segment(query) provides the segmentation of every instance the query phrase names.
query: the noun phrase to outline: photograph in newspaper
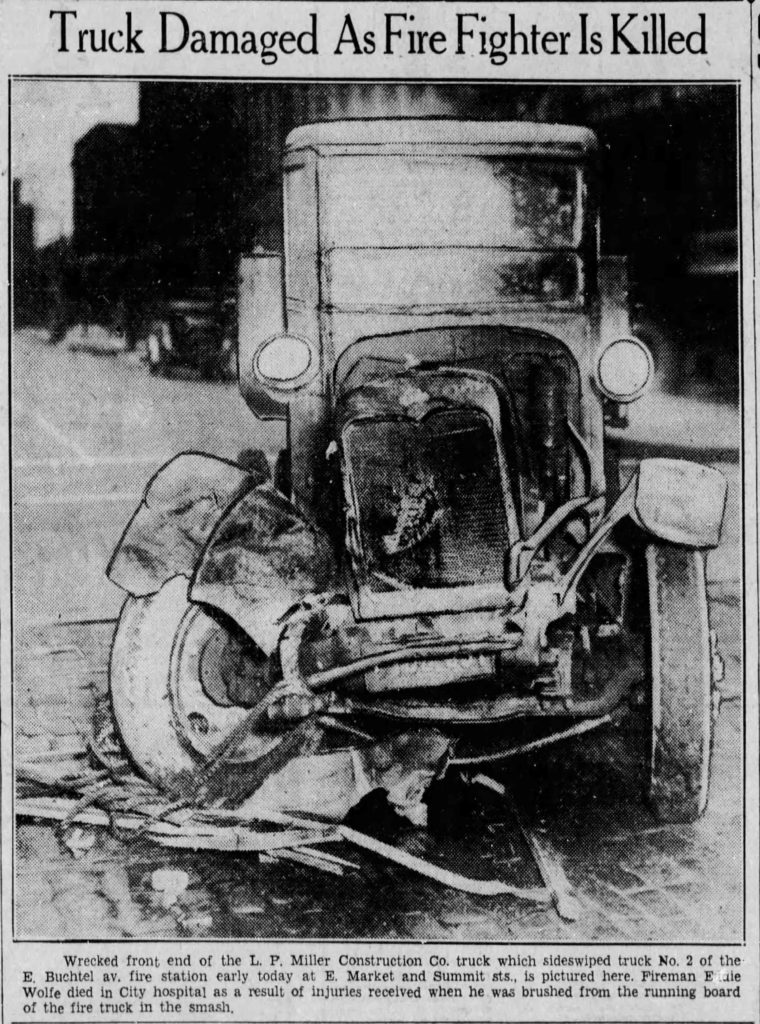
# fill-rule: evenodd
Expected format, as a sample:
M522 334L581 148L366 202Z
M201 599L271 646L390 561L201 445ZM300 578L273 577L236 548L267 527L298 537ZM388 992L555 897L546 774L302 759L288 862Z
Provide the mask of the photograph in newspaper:
M11 91L13 266L12 404L15 826L14 926L16 939L297 938L477 941L740 942L743 934L742 525L737 87L726 85L300 83L18 79Z

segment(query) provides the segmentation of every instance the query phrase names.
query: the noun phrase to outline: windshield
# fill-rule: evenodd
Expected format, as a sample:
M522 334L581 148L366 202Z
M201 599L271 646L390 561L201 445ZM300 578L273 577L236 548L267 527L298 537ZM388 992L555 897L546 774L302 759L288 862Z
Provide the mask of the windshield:
M580 245L582 228L581 173L576 165L544 163L487 156L436 156L425 157L416 155L372 156L343 156L330 159L325 180L320 179L320 189L325 189L324 204L327 247L448 246L506 247L523 250L571 249Z

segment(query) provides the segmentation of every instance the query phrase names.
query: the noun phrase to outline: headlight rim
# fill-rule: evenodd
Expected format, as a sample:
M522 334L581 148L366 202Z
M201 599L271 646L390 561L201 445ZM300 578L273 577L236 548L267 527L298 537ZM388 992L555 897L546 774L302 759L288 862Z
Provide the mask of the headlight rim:
M649 390L653 382L655 369L654 358L648 345L639 338L631 334L617 336L603 343L598 350L595 362L594 379L597 388L605 398L614 403L626 405L638 400ZM601 369L604 358L612 348L621 343L628 343L634 345L645 357L647 365L647 372L646 377L642 384L635 390L622 393L617 393L611 390L603 381Z
M286 331L271 335L264 339L257 345L252 357L251 366L253 377L261 387L268 391L285 396L293 394L309 383L317 376L319 369L319 361L317 349L309 340L292 332ZM260 362L263 354L272 343L288 339L297 342L307 350L309 358L305 368L296 376L289 378L275 378L267 375L261 371Z

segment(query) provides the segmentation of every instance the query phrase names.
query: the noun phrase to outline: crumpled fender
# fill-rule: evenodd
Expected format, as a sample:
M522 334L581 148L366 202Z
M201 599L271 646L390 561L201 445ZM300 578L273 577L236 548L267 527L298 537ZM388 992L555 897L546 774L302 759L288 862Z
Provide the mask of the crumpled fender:
M150 480L141 503L129 523L113 554L107 570L108 579L133 596L144 596L155 593L171 578L177 575L193 576L207 542L220 520L231 506L260 482L262 478L246 471L236 464L213 456L196 453L182 453L164 465Z
M215 607L234 620L267 655L276 650L286 613L306 597L334 590L338 585L337 565L333 547L327 534L304 519L290 501L266 482L248 492L226 511L208 542L191 583L189 595L192 601Z

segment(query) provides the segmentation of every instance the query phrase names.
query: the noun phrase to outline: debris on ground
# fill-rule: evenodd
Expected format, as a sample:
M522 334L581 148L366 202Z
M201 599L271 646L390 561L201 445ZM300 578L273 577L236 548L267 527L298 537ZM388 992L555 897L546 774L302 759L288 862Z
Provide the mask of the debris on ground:
M261 854L259 858L262 863L274 863L286 861L311 867L330 874L341 876L345 874L345 868L358 870L358 865L320 850L312 849L280 849Z
M517 824L529 847L548 894L562 920L571 921L577 920L581 913L579 904L562 867L559 856L552 850L547 840L540 839L534 830L527 827L511 794L505 786L487 775L478 772L471 780L473 784L480 785L501 796L506 801Z
M228 806L229 794L220 789L214 801L199 801L195 786L188 797L169 796L135 774L114 733L101 723L85 751L69 751L64 759L32 759L19 765L16 814L59 823L62 839L74 857L84 856L95 843L95 827L107 828L125 841L146 840L168 848L256 854L264 864L294 864L339 877L363 869L361 862L334 851L343 843L463 893L489 897L505 895L542 904L553 903L562 918L576 918L574 899L557 856L524 825L504 785L482 774L469 777L452 768L452 743L435 729L417 729L326 754L303 757L303 744L293 746L296 757L282 756L271 777L256 781L255 790L246 800L245 766L231 765L239 769L232 785L238 805ZM468 824L468 812L479 804L473 797L477 788L510 809L534 862L541 885L515 885L497 878L471 877L458 861L456 870L406 841L419 833L454 837L477 826L475 816ZM190 884L187 872L166 867L154 870L149 884L164 909L174 906ZM225 756L212 765L220 781ZM255 906L237 909L238 913L258 913ZM201 907L198 930L205 928Z
M415 825L425 826L427 814L424 796L431 783L445 772L451 755L452 741L434 729L415 729L367 743L361 747L346 746L324 752L320 750L322 728L318 717L306 719L291 729L287 737L242 772L230 771L230 763L236 750L233 743L199 773L197 792L202 802L235 807L240 814L255 817L276 807L297 815L318 813L320 818L338 823L365 797L375 790L382 790L395 813ZM248 718L241 723L241 737L251 725ZM250 719L257 718L259 707L252 709Z
M164 908L172 906L186 889L189 883L189 876L186 871L165 868L153 870L151 877L151 887L159 896L159 901Z
M256 904L244 902L242 903L235 903L230 907L230 911L233 915L243 917L262 915L266 913L266 908L260 904ZM260 860L266 855L261 855Z
M119 810L115 805L120 802L129 803L129 798L122 795L119 801L114 800L109 808L93 806L78 811L79 800L62 797L19 797L16 802L17 816L63 822L74 812L75 824L109 828L124 838L146 838L163 846L180 849L249 853L327 841L335 836L335 828L315 822L300 821L293 828L278 828L269 823L239 817L233 813L210 810L177 810L172 803L144 803L138 808Z
M198 809L177 810L170 804L149 803L126 810L127 799L123 796L124 808L117 812L112 795L110 810L93 806L77 809L82 801L74 798L40 796L18 798L16 812L21 816L54 821L68 820L74 812L76 825L109 827L125 838L139 836L168 847L258 854L262 863L294 863L338 876L361 869L361 865L355 861L321 848L322 844L343 841L373 855L458 891L486 897L507 896L544 904L554 902L560 915L570 917L564 913L570 892L556 884L556 877L546 874L545 864L536 859L545 884L541 886L514 886L497 879L474 878L435 863L367 833L343 824L336 826L273 813L274 822L244 820L230 810ZM160 868L152 874L151 884L164 908L172 906L188 884L186 872ZM240 907L238 913L258 913L256 908ZM78 829L82 834L94 837L93 833ZM103 788L101 798L108 792Z
M96 840L96 836L94 832L77 827L65 830L63 838L64 845L69 849L74 859L80 859L86 855L93 847Z

